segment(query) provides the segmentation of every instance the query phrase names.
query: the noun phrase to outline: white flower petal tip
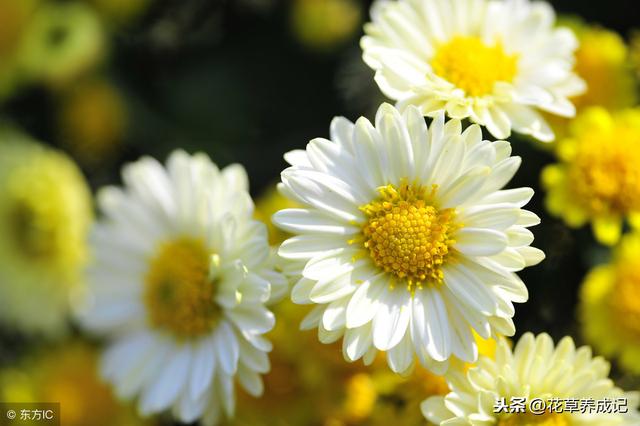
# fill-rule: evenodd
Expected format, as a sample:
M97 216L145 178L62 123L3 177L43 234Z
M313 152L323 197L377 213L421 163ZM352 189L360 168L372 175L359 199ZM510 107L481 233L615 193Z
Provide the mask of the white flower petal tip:
M530 188L501 189L517 171L521 161L519 157L512 157L509 143L482 140L480 129L475 125L464 131L459 120L445 121L443 112L436 113L430 127L415 107L408 107L403 114L390 104L382 104L378 110L374 124L362 117L352 124L340 118L340 132L332 124L330 140L316 140L308 145L282 174L281 192L299 203L301 208L281 210L274 215L274 223L295 235L282 244L279 253L294 274L300 277L290 295L295 303L316 305L300 326L304 329L319 328L319 338L328 343L343 337L343 352L347 360L370 359L372 352L385 351L391 370L402 373L411 369L415 358L432 371L445 372L452 358L472 362L477 357L477 349L472 330L486 338L492 335L513 333L513 304L525 301L528 296L526 287L514 272L541 261L545 254L530 246L534 236L527 228L540 222L536 215L521 209L534 194ZM322 156L318 153L316 144L322 145Z

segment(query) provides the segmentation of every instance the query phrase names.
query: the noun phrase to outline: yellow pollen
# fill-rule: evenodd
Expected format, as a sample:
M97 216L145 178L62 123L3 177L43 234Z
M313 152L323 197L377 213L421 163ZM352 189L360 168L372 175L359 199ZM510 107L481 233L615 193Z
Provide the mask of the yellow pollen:
M169 331L180 338L194 337L207 333L215 326L220 314L219 307L215 301L216 283L209 278L209 271L211 254L201 240L185 237L161 244L151 263L146 276L144 298L148 312L148 318L152 326Z
M585 135L576 148L569 170L568 180L571 184L576 199L580 201L591 214L623 214L640 209L640 147L640 134L622 129L617 129L605 134L596 130L590 135Z
M619 327L623 331L635 339L640 338L640 300L637 296L640 289L640 271L637 270L635 265L625 263L618 265L616 273L616 282L612 292L609 297L610 310L613 320Z
M441 268L454 242L450 234L458 227L452 222L455 216L455 209L438 209L432 201L437 189L435 185L430 192L422 186L408 184L404 181L399 187L389 185L379 188L380 198L359 208L367 215L368 220L363 227L364 245L376 265L385 271L406 282L408 290L412 291L426 283L440 283L444 277Z
M482 96L492 93L496 82L512 82L517 72L517 65L518 59L517 55L510 55L505 52L502 45L498 42L491 46L486 45L479 37L471 36L456 36L438 47L431 63L434 73L445 79L464 91L469 96Z
M496 426L570 426L571 424L569 419L561 414L555 413L546 413L537 415L530 413L520 413L516 414L513 414L508 417L501 418Z

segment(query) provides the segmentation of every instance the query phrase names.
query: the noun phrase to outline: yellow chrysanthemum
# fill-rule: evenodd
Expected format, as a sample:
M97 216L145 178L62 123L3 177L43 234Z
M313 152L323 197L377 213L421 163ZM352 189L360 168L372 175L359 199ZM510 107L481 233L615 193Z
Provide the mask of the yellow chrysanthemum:
M45 148L11 131L3 130L0 134L0 236L0 319L25 332L38 331L54 334L64 330L72 296L79 288L82 272L86 259L85 239L92 216L90 192L81 173L72 161L62 153Z
M542 182L548 191L546 205L551 214L562 218L570 227L579 227L588 222L591 223L596 239L602 243L611 245L619 240L624 219L628 219L632 225L639 223L640 203L640 109L628 109L615 113L611 113L600 107L591 107L586 110L571 124L568 136L559 142L557 149L559 163L548 166L542 172Z
M149 425L153 422L139 420L131 408L119 404L112 394L108 386L101 381L97 373L97 357L95 351L87 345L73 342L57 349L44 351L36 356L25 360L17 367L0 371L0 395L3 402L27 403L32 402L60 402L61 426L126 426Z
M80 162L90 166L94 166L113 157L125 135L127 123L127 119L124 101L121 95L116 88L105 80L91 79L75 86L63 99L59 108L58 121L61 142Z
M355 33L361 20L361 12L359 2L352 0L297 0L292 3L291 20L292 31L300 43L309 48L319 50L328 50L345 41Z
M574 70L586 83L587 89L585 93L571 99L578 112L590 106L601 106L611 111L627 108L635 105L637 98L637 87L632 68L629 63L630 52L623 38L616 32L597 26L589 25L577 18L567 18L563 22L575 31L580 44L576 52ZM548 117L559 139L566 135L570 120L558 117Z
M619 359L622 368L640 375L640 297L640 234L634 233L624 237L615 251L611 262L594 268L587 276L580 291L579 317L581 321L583 335L594 348L606 356Z
M573 99L574 104L578 109L597 105L613 110L629 107L635 104L637 98L635 82L628 59L628 49L623 38L615 32L604 28L584 26L582 30L577 32L580 44L576 52L575 72L587 82L587 90L584 94Z

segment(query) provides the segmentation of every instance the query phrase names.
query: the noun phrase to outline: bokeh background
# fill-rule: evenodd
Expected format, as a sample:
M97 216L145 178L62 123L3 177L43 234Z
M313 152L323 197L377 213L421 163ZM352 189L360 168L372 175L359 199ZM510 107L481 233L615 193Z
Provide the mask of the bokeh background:
M207 153L221 166L236 162L243 164L250 175L252 195L268 210L278 203L266 200L285 165L281 155L315 137L327 137L330 120L338 114L354 120L362 114L370 118L383 98L373 80L373 72L363 64L358 44L371 2L361 0L75 0L0 0L0 105L2 126L15 128L46 145L66 152L80 167L91 189L120 182L120 166L147 154L163 161L176 148ZM279 313L273 373L266 380L267 396L258 402L241 399L239 424L308 425L382 424L369 417L374 401L383 399L388 406L377 408L381 420L415 407L406 393L421 401L425 388L443 385L426 374L406 381L357 365L344 365L338 346L320 347L313 332L298 332L296 324L302 314L285 302ZM548 257L540 266L526 269L521 275L530 290L530 302L517 307L515 320L518 333L547 331L557 340L566 334L581 340L576 318L578 288L591 265L607 260L610 251L595 242L589 229L573 230L546 214L538 176L543 166L554 161L552 153L535 142L512 136L514 152L526 159L511 186L532 186L537 193L528 208L542 217L543 224L535 228L536 244ZM6 398L56 398L79 412L68 424L139 425L132 410L116 416L109 389L77 371L94 372L97 342L83 337L75 330L62 341L21 333L9 325L0 325L0 368L5 371L0 385ZM569 14L616 31L631 44L629 67L634 67L633 52L640 60L640 44L632 35L640 25L640 8L635 0L583 1L551 1L559 14ZM638 387L638 379L614 367L614 377L627 388ZM96 405L86 407L82 395L74 395L73 389L84 389ZM407 424L422 424L419 415L403 416ZM103 419L85 424L84 410ZM299 353L306 342L317 350ZM171 424L168 419L158 418L149 422Z

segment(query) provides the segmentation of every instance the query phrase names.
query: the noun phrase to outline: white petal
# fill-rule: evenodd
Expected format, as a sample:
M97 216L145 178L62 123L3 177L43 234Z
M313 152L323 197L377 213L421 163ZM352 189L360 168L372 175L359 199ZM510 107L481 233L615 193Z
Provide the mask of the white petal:
M346 319L346 310L350 297L346 297L335 301L329 304L326 308L323 315L322 322L324 328L329 331L339 330L344 328Z
M545 257L545 253L541 250L534 247L521 247L517 249L517 250L524 260L526 266L532 266L536 265L542 261Z
M446 193L441 194L440 202L441 202L443 208L457 207L465 203L470 198L473 196L477 196L478 192L485 184L486 180L490 177L491 169L487 167L479 166L466 172L453 182Z
M497 231L492 229L474 228L465 227L455 232L455 249L468 256L488 256L497 254L503 251L507 246L508 239L503 232Z
M291 299L294 303L299 304L309 304L313 303L310 299L310 293L316 283L316 281L301 277L298 281L293 287L291 293Z
M349 301L346 312L346 326L349 328L359 327L371 321L377 313L380 298L385 288L386 275L382 274L375 277L359 285Z
M158 372L156 379L149 384L141 397L139 408L142 415L147 415L165 410L175 401L187 382L192 353L189 343L176 348L176 352L169 357L166 364Z
M427 334L425 341L427 351L434 360L441 361L448 359L451 354L451 342L448 313L441 295L437 290L430 289L421 293L426 317L425 322Z
M354 361L360 358L368 351L371 346L373 337L372 336L372 327L371 323L368 323L363 326L346 330L344 335L343 344L343 354L347 360Z
M350 235L360 232L360 227L349 225L333 217L315 210L301 209L286 209L279 211L273 215L272 220L275 225L284 230L293 233L313 233L343 235Z
M373 342L375 347L380 350L387 350L397 345L404 335L409 324L411 311L409 304L410 299L409 294L404 288L399 288L394 290L386 289L381 297L377 313L373 320Z
M310 299L315 303L329 303L335 300L342 298L351 294L356 290L357 286L353 281L350 273L346 273L338 277L317 282L310 294Z
M238 380L244 389L251 395L255 397L259 397L263 392L264 388L261 376L257 373L247 368L242 365L240 365L237 376Z
M190 376L190 381L189 394L192 399L199 399L209 387L212 381L216 364L214 340L208 336L203 338L195 345Z
M497 304L494 296L489 286L472 273L461 264L452 263L451 265L447 265L443 272L444 274L444 283L459 300L467 307L486 315L491 315L496 312Z
M261 304L249 304L245 303L231 310L226 312L227 315L239 329L259 334L267 332L271 330L276 322L273 314ZM230 331L230 326L225 325L221 337L227 336ZM226 323L222 322L221 326Z
M392 371L399 373L404 373L413 365L413 347L412 345L409 331L407 330L405 335L398 345L391 348L387 353L388 363Z
M233 375L237 370L239 355L239 344L236 336L230 325L226 321L222 321L218 327L214 335L214 340L215 356L221 368L226 374Z
M301 322L300 326L300 330L309 330L318 327L319 323L321 320L323 312L325 307L322 305L317 305L305 316Z
M308 235L302 235L290 238L283 242L278 251L279 255L286 259L309 259L322 254L330 250L334 250L345 246L347 240L337 237L322 235L310 234Z
M467 226L475 228L491 228L497 230L503 230L515 224L521 218L522 211L513 205L504 203L506 204L479 205L467 208L464 212L460 213L459 220Z

